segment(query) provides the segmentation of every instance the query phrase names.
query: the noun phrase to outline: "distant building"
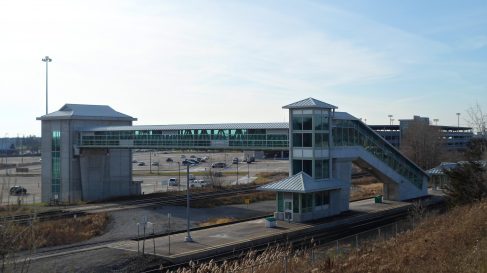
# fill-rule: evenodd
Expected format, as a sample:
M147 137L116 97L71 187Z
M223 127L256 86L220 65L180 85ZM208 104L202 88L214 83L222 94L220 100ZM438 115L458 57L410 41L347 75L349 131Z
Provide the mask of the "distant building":
M401 148L401 140L412 122L418 122L426 124L430 124L430 121L428 117L415 116L411 119L403 119L399 120L400 124L398 125L368 125L391 144L397 148ZM474 136L472 128L468 127L448 126L440 125L430 125L437 128L442 132L445 141L445 145L448 150L459 151L465 150L467 144Z

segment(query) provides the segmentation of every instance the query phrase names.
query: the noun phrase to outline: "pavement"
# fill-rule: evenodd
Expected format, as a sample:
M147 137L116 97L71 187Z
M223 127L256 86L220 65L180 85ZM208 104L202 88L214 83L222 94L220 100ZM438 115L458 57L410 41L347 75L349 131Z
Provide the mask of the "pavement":
M302 232L306 230L319 228L320 229L356 220L367 215L410 205L410 203L391 201L387 201L380 204L375 204L372 199L369 199L350 203L350 209L353 216L332 218L334 220L312 223L289 223L282 221L277 221L277 228L266 228L264 219L249 221L229 225L194 231L190 232L193 242L186 242L185 239L188 233L182 233L150 239L144 241L123 241L108 245L109 249L110 248L135 252L142 252L142 247L149 254L160 256L172 262L177 263L203 258L207 258L234 249L238 249L244 247L250 247L257 244L269 242L282 238L296 232Z

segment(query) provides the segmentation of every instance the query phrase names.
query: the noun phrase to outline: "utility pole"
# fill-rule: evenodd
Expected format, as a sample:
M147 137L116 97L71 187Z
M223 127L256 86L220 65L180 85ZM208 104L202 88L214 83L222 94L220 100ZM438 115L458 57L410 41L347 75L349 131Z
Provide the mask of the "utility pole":
M239 173L238 172L239 168L238 170L239 162L238 157L237 159L237 164L236 162L237 166L236 171L236 176L237 180L236 181L236 185L239 185Z
M48 113L48 63L52 61L52 59L47 56L41 60L46 63L46 116Z
M462 113L456 113L457 117L457 127L461 127L459 125L460 114Z
M181 171L180 167L180 163L178 160L177 164L178 162L178 191L181 191L181 174L180 170Z
M391 114L389 114L388 117L389 117L390 125L392 125L393 121L392 117L394 116Z
M187 235L185 238L185 242L193 242L193 239L191 238L190 231L190 196L189 191L190 187L189 182L189 163L187 166L187 208L186 212L187 216Z
M439 119L435 119L433 120L435 123L435 125L439 125L438 124Z

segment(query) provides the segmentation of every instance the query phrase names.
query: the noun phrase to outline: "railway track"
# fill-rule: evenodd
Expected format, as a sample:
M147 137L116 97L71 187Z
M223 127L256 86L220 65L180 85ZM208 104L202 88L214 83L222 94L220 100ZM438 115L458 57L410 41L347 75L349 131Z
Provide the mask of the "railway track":
M283 245L290 246L294 249L305 249L314 246L324 245L328 243L354 235L376 229L398 221L404 219L410 215L409 208L403 208L383 212L350 224L342 224L316 231L301 232L298 236L291 238L287 235L268 243L258 244L251 247L246 247L235 249L216 255L206 257L202 259L196 259L191 262L198 264L212 260L218 263L230 260L238 259L244 256L247 251L253 250L259 253L272 246ZM172 264L168 261L163 264L164 272L157 268L148 268L142 273L152 273L165 272L168 270L175 270L178 268L188 266L188 262L177 264ZM436 203L427 206L426 209L430 210L444 207L444 203Z
M80 216L91 213L106 211L123 210L156 206L165 205L182 205L186 204L186 194L177 194L179 195L154 197L132 200L119 201L108 204L91 204L86 206L68 209L37 213L38 214L22 214L0 217L0 222L28 223L34 219L42 221L74 217L75 215ZM249 186L247 187L241 187L237 189L226 189L207 192L197 192L190 195L191 201L207 200L222 197L227 197L242 194L246 194L256 192L256 186Z

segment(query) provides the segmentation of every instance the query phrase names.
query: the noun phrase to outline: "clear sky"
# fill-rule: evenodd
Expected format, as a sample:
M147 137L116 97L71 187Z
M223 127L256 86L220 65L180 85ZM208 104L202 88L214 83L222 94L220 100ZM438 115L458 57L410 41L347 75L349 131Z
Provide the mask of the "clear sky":
M389 113L396 119L411 118L413 114L438 118L440 124L456 125L458 112L462 113L461 125L465 125L465 110L477 102L487 111L487 1L441 1L437 0L399 1L386 0L376 1L203 1L162 1L158 0L108 1L46 1L0 0L0 50L3 56L0 68L0 137L33 134L40 135L40 122L34 119L45 113L45 64L40 60L48 54L53 60L49 65L49 112L57 110L65 103L106 104L121 112L138 118L137 124L157 124L286 121L286 115L281 106L310 96L338 106L340 110L368 120L368 124L387 124Z

